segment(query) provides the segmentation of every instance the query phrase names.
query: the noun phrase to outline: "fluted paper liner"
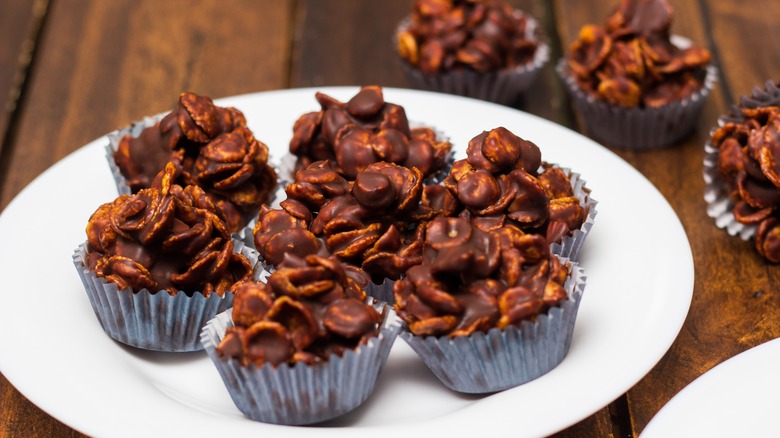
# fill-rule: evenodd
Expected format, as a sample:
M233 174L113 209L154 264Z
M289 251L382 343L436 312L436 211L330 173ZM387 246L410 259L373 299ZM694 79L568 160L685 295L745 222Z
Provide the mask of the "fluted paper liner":
M533 84L544 66L549 60L550 49L548 45L538 37L539 27L537 21L529 15L523 13L527 19L526 38L537 40L538 45L533 58L529 63L492 72L480 73L470 69L464 68L442 72L432 75L426 74L403 59L400 60L406 79L414 88L469 97L506 105L512 105ZM395 48L397 35L410 25L411 17L407 17L398 25L394 38Z
M316 423L332 419L352 411L366 401L373 391L379 373L382 369L401 326L400 321L393 310L386 304L369 300L376 310L385 314L380 334L355 350L348 350L341 356L331 355L326 362L313 365L298 363L293 366L285 363L275 368L270 364L259 367L252 365L243 366L235 359L218 357L216 347L224 336L227 328L233 326L230 310L221 313L203 328L201 339L207 353L214 363L236 406L246 416L254 420L269 423L291 425L303 425Z
M714 219L717 227L723 229L733 236L738 236L743 240L749 240L754 236L757 226L738 222L733 214L734 202L729 193L729 187L718 171L717 166L719 150L712 142L710 137L704 145L705 156L703 162L703 175L706 186L705 187L704 198L707 204L707 215ZM744 121L740 108L755 108L780 105L780 89L776 83L770 80L766 82L764 88L754 87L751 96L743 96L740 100L740 106L733 105L730 113L718 118L717 123L719 127L729 123L738 123Z
M712 64L707 67L702 87L684 99L655 108L627 108L607 103L588 94L582 90L570 73L565 56L559 60L556 70L562 80L569 95L584 120L587 134L609 146L631 150L648 150L664 148L675 144L687 136L694 130L705 101L717 81L718 69ZM672 36L672 42L679 47L691 46L691 40L678 36Z
M584 271L576 263L563 260L572 268L564 286L570 298L558 306L550 308L546 314L539 315L534 322L526 321L519 327L509 327L502 330L495 328L485 332L476 332L469 336L453 337L415 336L405 328L399 336L406 341L442 383L454 391L477 394L500 391L526 383L545 374L557 366L564 358L568 351L579 306L586 282Z
M232 306L233 294L226 291L221 297L215 293L210 294L208 298L196 291L191 297L181 291L173 297L165 291L151 293L145 288L134 294L130 288L119 290L117 284L99 277L85 265L86 244L81 244L73 255L73 261L84 286L94 312L104 331L112 338L124 344L143 349L168 352L198 351L203 349L199 339L201 328L216 315ZM237 243L233 250L241 253L248 258L253 267L257 266L258 254L252 249ZM259 279L261 270L255 269L255 278Z

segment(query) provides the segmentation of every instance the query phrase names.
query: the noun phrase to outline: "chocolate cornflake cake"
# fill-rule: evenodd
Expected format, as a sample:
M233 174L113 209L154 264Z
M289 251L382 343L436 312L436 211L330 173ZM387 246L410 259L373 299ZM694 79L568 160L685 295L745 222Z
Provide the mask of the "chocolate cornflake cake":
M347 179L354 180L358 173L373 163L386 162L417 169L426 177L432 176L447 164L451 148L449 141L437 138L436 132L430 127L411 128L403 107L384 100L382 88L377 86L363 86L358 93L345 103L319 92L315 96L321 107L320 111L304 114L295 123L289 151L298 158L293 171L304 169L315 161L330 160L334 170Z
M734 235L737 231L746 238L753 236L757 252L771 263L780 263L780 90L776 82L768 81L763 88L756 88L751 96L743 96L738 106L719 119L719 126L712 130L707 146L708 156L705 162L705 175L709 178L707 198L711 209L727 200L727 206L720 215L731 216L736 223L723 222L734 227ZM720 223L721 217L714 215Z
M621 0L614 12L608 17L603 25L590 24L583 26L566 54L558 63L557 70L585 123L587 134L610 146L634 150L649 150L670 146L680 141L693 131L705 101L717 81L717 70L707 49L694 45L689 39L669 33L673 17L672 5L666 0Z
M465 218L437 218L425 225L424 254L422 263L409 269L405 277L394 283L395 308L409 330L400 334L446 386L454 390L470 393L482 393L502 390L524 383L545 373L557 365L567 352L584 282L581 270L571 263L552 254L546 240L540 235L526 234L510 224L484 232Z
M513 104L532 83L545 63L549 60L549 48L542 38L542 33L536 21L527 13L512 7L508 2L501 0L456 0L450 1L418 0L413 3L411 14L400 23L396 31L394 40L396 50L407 78L417 88L468 96L504 104Z
M304 258L289 257L267 278L267 283L245 282L234 285L235 300L233 309L218 316L204 328L201 339L237 407L248 417L263 422L292 425L312 424L337 417L355 409L369 397L400 328L400 323L391 307L367 298L364 292L337 258L311 255Z
M379 334L382 315L365 302L365 292L347 273L342 264L334 257L325 258L314 255L302 259L289 258L272 273L265 284L258 282L245 282L237 284L232 289L235 295L232 316L234 327L229 328L217 348L219 356L234 358L244 364L254 363L258 367L270 362L274 367L280 364L301 362L312 364L327 360L332 353L340 356L348 349L352 349Z
M257 215L260 206L268 202L276 186L276 172L268 163L268 147L256 139L246 123L244 115L236 108L215 106L210 98L186 92L180 94L177 106L158 122L145 127L138 136L123 135L111 155L131 192L135 193L151 186L156 175L171 161L176 165L175 183L183 186L192 185L200 186L208 195L231 232L238 231Z
M233 251L234 245L227 227L209 204L201 202L206 196L198 186L181 187L173 183L174 165L169 163L162 174L160 186L142 189L133 195L121 195L112 202L101 205L89 220L86 230L88 238L86 264L96 275L116 284L120 289L131 288L135 293L143 289L153 293L163 290L172 296L181 292L189 295L199 293L205 296L215 293L221 296L237 281L250 278L254 267L246 257Z
M455 0L447 2L432 0L417 0L413 6L409 24L401 29L397 36L397 50L404 60L429 75L462 68L484 73L530 63L540 43L533 33L525 32L529 27L529 18L526 14L516 11L506 1L490 0L477 1L469 0Z
M508 223L527 233L544 235L549 243L559 243L564 237L581 228L589 213L586 209L585 202L575 195L569 176L563 169L542 161L540 150L533 142L520 138L505 128L501 127L481 133L469 141L466 158L455 162L448 177L444 179L444 184L465 209L461 216L469 217L476 226L487 231L499 228Z
M467 336L476 331L486 331L494 327L503 328L529 320L533 321L540 313L568 298L563 286L568 274L568 268L550 252L549 245L542 236L523 233L511 225L503 226L486 233L464 218L438 218L427 224L424 245L424 257L422 263L409 269L405 277L394 284L395 309L413 334L421 336Z
M79 247L73 255L73 262L81 278L93 309L104 331L115 340L138 348L160 351L197 351L203 348L199 341L200 329L211 319L232 305L233 294L229 290L235 283L254 278L258 255L255 251L231 240L227 227L204 192L197 186L182 187L173 183L174 163L168 163L157 184L131 195L121 195L113 201L100 206L90 218L86 228L87 242Z
M355 181L348 181L336 172L328 161L320 161L297 173L294 182L286 187L287 199L281 202L281 209L263 208L254 231L255 246L269 264L281 264L288 255L305 256L311 254L326 255L333 254L346 263L367 272L378 284L386 278L397 279L411 266L418 264L421 259L421 238L417 226L418 222L442 215L452 215L459 209L454 198L440 186L423 184L423 176L420 170L384 162L372 163L356 175Z

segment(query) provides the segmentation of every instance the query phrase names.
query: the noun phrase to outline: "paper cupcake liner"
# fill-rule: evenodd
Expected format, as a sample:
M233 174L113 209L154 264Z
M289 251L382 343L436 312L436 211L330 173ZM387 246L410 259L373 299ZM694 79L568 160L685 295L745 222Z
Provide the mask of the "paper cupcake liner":
M201 339L207 353L214 363L234 403L242 413L253 420L269 423L291 425L303 425L316 423L332 419L352 411L366 401L373 391L378 377L401 326L401 322L391 308L385 304L370 300L375 309L386 314L379 336L354 350L349 350L340 357L334 354L324 363L313 365L298 363L293 366L282 364L275 368L269 364L259 367L254 365L242 366L236 359L224 359L217 356L216 347L224 336L227 328L233 326L230 310L221 313L203 328Z
M755 234L758 225L743 224L737 221L733 214L734 201L730 195L730 188L718 171L717 166L719 154L719 149L708 139L704 146L705 156L703 162L703 175L705 183L704 199L707 204L707 215L714 219L717 227L725 230L730 236L737 236L746 241L751 239ZM742 96L739 106L734 105L729 113L718 118L717 123L719 127L729 123L739 123L745 120L741 113L741 108L754 108L780 105L780 89L774 81L767 81L763 89L758 87L754 88L751 96Z
M708 66L702 87L687 98L656 108L626 108L609 104L585 93L570 74L566 60L562 58L558 63L556 69L576 107L584 120L586 130L589 135L606 145L629 150L647 150L658 149L674 145L687 136L694 130L705 101L717 82L718 70L714 65ZM672 41L679 46L685 46L685 42L690 45L689 40L676 36Z
M582 225L579 229L572 231L571 235L564 236L560 243L555 243L551 244L551 252L563 258L566 258L574 262L579 262L579 252L595 222L595 218L597 214L596 206L599 202L591 197L590 191L586 186L586 182L579 173L573 172L567 168L562 168L570 180L574 194L580 201L580 205L586 210L586 218Z
M104 331L112 338L124 344L147 350L174 352L198 351L203 349L199 337L201 328L216 315L232 306L233 294L227 292L221 297L214 292L207 298L197 292L190 297L182 292L172 296L163 290L151 294L146 288L134 294L130 288L119 290L117 285L98 276L85 266L86 244L81 244L73 253L73 261L84 286L94 312ZM237 243L234 252L240 252L249 259L253 266L257 265L258 254L252 249ZM256 268L255 278L259 279L259 273Z
M539 44L533 58L528 64L494 72L481 73L468 69L462 69L444 72L433 75L426 74L404 60L400 60L403 70L408 82L415 88L475 98L506 105L514 104L536 79L544 66L549 61L550 47L539 38L540 33L537 21L528 14L524 14L528 21L526 32L526 37L535 39ZM406 17L398 26L395 35L397 35L411 24L411 17Z
M477 394L495 392L521 385L542 376L557 366L567 354L571 340L577 313L586 282L584 271L576 263L564 260L572 269L564 287L570 298L558 307L550 308L547 313L537 317L535 322L525 321L518 327L511 327L501 330L496 328L462 337L427 337L415 336L405 328L399 336L405 340L443 384L454 391Z

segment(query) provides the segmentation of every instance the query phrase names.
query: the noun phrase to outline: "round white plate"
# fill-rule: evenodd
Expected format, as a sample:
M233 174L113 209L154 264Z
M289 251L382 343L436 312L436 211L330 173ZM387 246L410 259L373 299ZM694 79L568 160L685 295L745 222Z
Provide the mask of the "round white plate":
M777 410L780 405L780 374L777 369L780 362L780 339L775 339L750 349L721 363L699 377L673 397L655 416L642 432L641 438L680 436L739 437L777 436L780 426Z
M4 283L0 291L0 371L32 402L73 428L92 436L248 435L337 437L390 436L411 432L465 431L472 435L512 429L512 436L552 434L589 416L627 391L652 368L674 341L689 309L693 288L693 261L686 235L672 208L652 185L633 168L605 148L578 134L532 115L490 103L447 95L399 89L385 89L385 100L405 106L409 119L436 127L450 137L457 150L456 158L464 158L467 141L481 132L501 125L539 145L544 159L581 173L598 202L596 223L580 255L588 280L568 357L550 373L517 388L482 397L464 396L445 389L400 338L395 344L372 398L355 412L324 427L292 428L247 421L234 406L205 353L167 354L144 352L120 345L105 335L94 315L71 260L72 251L85 240L86 221L99 205L117 196L104 156L105 137L95 140L47 170L14 199L0 217L0 272ZM244 112L256 137L268 144L276 161L286 153L294 121L304 113L320 109L313 96L319 90L345 101L358 91L353 87L274 91L223 99L217 104L235 106Z

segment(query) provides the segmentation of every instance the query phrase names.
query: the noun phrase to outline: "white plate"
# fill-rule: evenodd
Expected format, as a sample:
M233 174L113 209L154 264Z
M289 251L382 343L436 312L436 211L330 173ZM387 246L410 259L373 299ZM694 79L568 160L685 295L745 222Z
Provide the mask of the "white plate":
M98 324L71 262L71 253L85 238L86 221L99 205L117 196L104 156L105 137L96 140L51 167L21 192L0 216L0 271L4 284L0 291L0 371L33 403L75 429L94 436L154 436L270 433L275 436L357 437L369 432L377 436L458 430L475 434L513 429L513 435L548 435L584 419L624 393L649 371L672 344L687 314L693 290L693 261L687 237L675 213L656 189L638 172L607 149L574 132L537 117L505 107L466 98L409 90L385 89L386 100L405 106L409 119L432 125L448 134L457 148L457 158L464 157L467 141L484 130L502 126L540 145L544 159L581 172L599 205L595 226L580 255L588 280L568 357L550 373L520 387L484 397L460 396L441 385L401 339L396 342L375 392L366 404L350 415L326 427L293 428L267 425L246 420L233 405L206 353L156 354L125 347L108 338ZM217 103L241 108L256 136L269 145L276 160L286 152L293 124L301 114L320 109L313 96L318 89L345 101L357 91L355 87L287 90L222 99Z
M750 349L727 360L700 376L671 399L656 415L642 432L641 438L680 436L737 437L777 436L780 429L780 419L776 413L780 404L780 374L777 369L780 362L780 339L775 339Z

